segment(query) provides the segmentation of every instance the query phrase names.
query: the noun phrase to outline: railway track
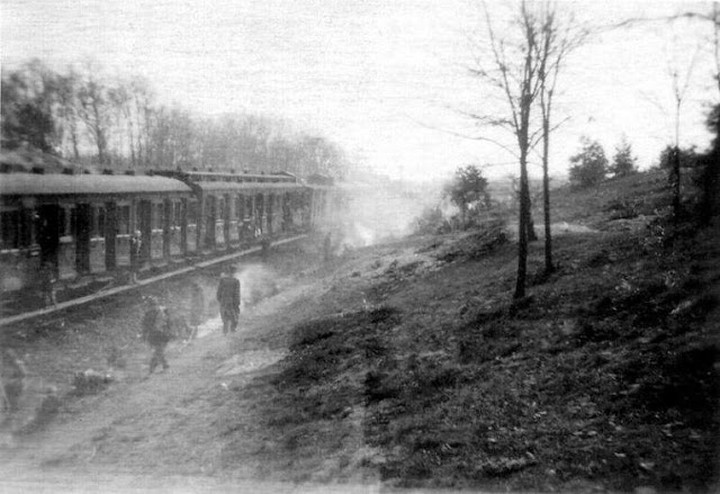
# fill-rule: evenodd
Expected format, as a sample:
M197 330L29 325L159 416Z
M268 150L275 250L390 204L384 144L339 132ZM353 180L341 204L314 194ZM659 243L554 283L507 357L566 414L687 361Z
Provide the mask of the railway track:
M106 289L84 296L61 302L55 306L51 306L14 315L0 318L0 332L11 324L26 321L37 317L50 315L73 307L80 306L104 298L136 290L170 278L206 268L256 253L261 252L262 246L257 246L204 261L179 269L139 280L136 284L126 284ZM298 241L307 237L306 233L290 237L273 242L273 247Z

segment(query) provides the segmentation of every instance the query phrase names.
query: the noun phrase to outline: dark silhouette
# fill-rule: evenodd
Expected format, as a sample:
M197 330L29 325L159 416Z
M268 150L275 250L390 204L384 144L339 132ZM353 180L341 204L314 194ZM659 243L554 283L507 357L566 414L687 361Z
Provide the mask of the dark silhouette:
M233 269L229 268L222 272L216 296L220 306L220 313L223 323L223 334L236 331L238 325L240 309L240 298L241 288L239 280L233 277Z

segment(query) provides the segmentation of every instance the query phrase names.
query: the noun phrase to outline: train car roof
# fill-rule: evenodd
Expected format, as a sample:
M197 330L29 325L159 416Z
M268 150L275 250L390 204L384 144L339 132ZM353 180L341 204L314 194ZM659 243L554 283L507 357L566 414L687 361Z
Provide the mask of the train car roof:
M303 187L314 190L323 190L328 191L333 190L337 190L339 189L335 186L325 185L321 185L309 183L305 183Z
M178 180L164 177L152 176L136 176L94 175L89 174L77 175L53 174L12 173L0 175L0 195L83 195L108 194L161 193L168 193L172 192L187 193L193 192L189 186Z
M213 178L223 178L242 181L244 179L250 179L264 181L280 180L284 182L289 182L297 180L295 176L286 172L277 172L264 174L260 173L247 173L243 172L235 173L222 172L200 171L180 171L179 174L184 175L190 178L204 177Z
M209 181L205 182L196 182L192 184L204 191L225 191L242 190L246 191L263 190L293 190L303 188L302 185L292 182L279 182L275 183L255 182L240 182Z

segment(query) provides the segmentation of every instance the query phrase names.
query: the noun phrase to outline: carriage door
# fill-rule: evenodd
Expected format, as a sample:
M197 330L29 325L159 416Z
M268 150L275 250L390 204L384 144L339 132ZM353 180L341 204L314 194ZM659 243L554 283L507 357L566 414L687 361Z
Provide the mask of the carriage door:
M105 204L106 216L106 220L104 224L104 231L100 233L105 236L105 264L106 270L113 270L117 267L116 257L116 246L118 229L117 222L117 205L113 202L108 202Z
M138 213L138 228L141 233L140 258L139 261L141 267L144 262L151 260L152 236L152 202L148 200L142 200L139 202Z
M216 242L216 231L217 201L214 196L211 195L206 198L205 210L206 214L205 219L206 231L205 248L214 249Z
M229 194L225 194L222 201L223 207L222 215L223 223L223 233L225 244L226 249L231 249L230 228L231 224L232 204L232 196Z
M265 233L266 229L265 225L264 206L264 198L263 194L257 194L255 202L255 238Z
M272 194L268 194L267 197L266 207L267 225L267 234L270 235L274 234L274 204L276 196Z
M60 207L57 205L41 205L38 210L38 241L40 249L41 263L51 263L54 269L57 269L60 229Z
M76 212L77 218L75 235L76 239L76 269L78 273L86 273L90 271L90 239L92 227L92 209L90 204L77 204Z

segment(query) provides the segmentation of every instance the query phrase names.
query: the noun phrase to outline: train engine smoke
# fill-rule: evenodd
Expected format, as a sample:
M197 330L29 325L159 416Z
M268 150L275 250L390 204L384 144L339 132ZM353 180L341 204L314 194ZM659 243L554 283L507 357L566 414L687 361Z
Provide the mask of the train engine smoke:
M401 238L413 232L416 218L427 208L440 202L440 191L433 187L388 180L372 182L362 182L337 184L341 205L330 212L328 223L320 227L324 230L331 231L336 237L336 250L351 249L373 245L385 241Z

